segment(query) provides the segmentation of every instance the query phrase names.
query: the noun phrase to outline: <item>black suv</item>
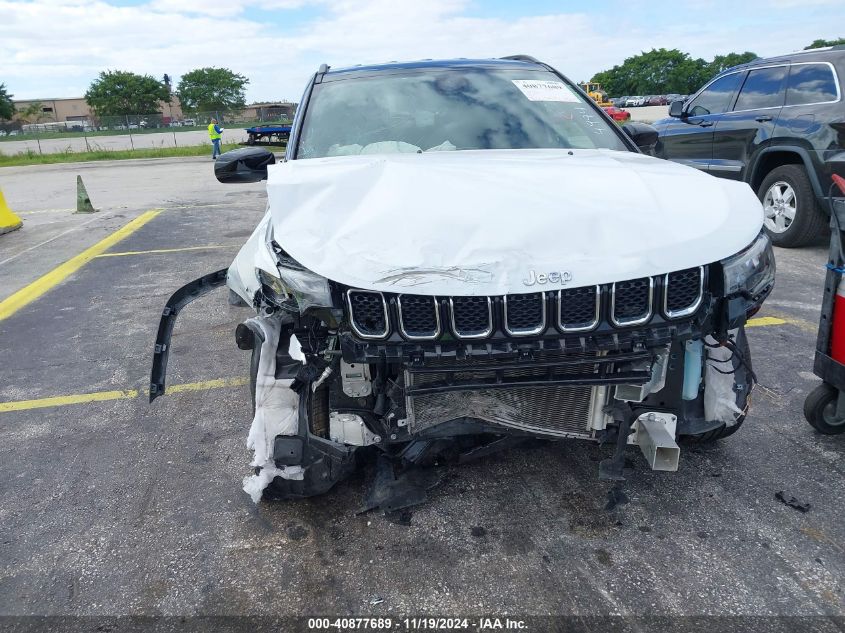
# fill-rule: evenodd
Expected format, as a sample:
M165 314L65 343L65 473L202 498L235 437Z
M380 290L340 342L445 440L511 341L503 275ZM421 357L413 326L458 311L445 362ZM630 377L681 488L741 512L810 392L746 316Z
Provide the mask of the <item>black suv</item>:
M840 78L845 77L845 45L754 61L729 69L714 78L686 102L676 101L670 105L670 117L653 124L660 132L654 155L693 166L718 176L747 182L758 195L765 209L765 227L775 245L786 247L801 246L812 242L827 224L825 198L828 194L833 172L845 176L845 105Z

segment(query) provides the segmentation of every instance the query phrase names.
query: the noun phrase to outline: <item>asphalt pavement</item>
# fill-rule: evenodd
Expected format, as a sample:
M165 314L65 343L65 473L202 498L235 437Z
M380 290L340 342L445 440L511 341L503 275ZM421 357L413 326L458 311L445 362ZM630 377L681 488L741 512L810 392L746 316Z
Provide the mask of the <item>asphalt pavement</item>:
M639 107L633 107L625 108L631 115L631 120L647 123L652 123L660 119L668 117L668 106L643 106Z
M506 451L464 466L441 466L442 483L399 524L376 514L359 514L369 470L365 469L324 496L297 502L253 503L240 487L251 457L245 445L250 418L246 354L235 347L234 328L251 310L229 306L224 288L191 304L180 316L172 342L168 382L175 387L150 406L145 393L158 318L168 296L187 281L227 266L264 211L265 195L260 185L219 185L212 177L210 160L129 165L97 164L85 172L100 188L90 195L100 215L70 216L64 189L76 166L0 169L0 184L13 208L24 210L24 229L0 237L0 301L138 217L144 221L136 230L0 320L0 615L354 615L358 614L671 615L845 615L845 471L845 437L820 437L802 418L803 397L818 383L811 370L826 252L825 246L777 252L777 287L749 333L759 384L745 426L727 441L708 447L683 447L678 473L651 472L635 447L628 450L632 470L623 490L629 501L607 510L610 485L597 480L598 463L611 449L571 440ZM775 500L779 490L812 505L805 514ZM136 185L158 178L152 190Z

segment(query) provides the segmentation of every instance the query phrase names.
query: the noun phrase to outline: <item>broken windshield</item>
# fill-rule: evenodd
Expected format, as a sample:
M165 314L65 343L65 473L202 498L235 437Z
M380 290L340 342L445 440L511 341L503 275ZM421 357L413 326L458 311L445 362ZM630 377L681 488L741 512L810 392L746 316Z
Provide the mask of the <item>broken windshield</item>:
M446 69L438 68L322 82L314 86L302 128L296 158L315 158L343 155L478 149L574 148L628 150L616 131L568 84L549 71L477 68Z

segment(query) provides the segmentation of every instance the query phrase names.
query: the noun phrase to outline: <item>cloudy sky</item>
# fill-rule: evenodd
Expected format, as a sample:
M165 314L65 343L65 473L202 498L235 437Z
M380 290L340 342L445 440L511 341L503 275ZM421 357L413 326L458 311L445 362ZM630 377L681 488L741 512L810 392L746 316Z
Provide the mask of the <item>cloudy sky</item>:
M384 61L453 57L494 57L525 52L548 62L579 82L629 56L654 47L677 48L707 59L726 52L750 50L765 56L801 49L815 39L845 36L845 0L604 0L584 2L541 0L108 0L0 0L0 81L19 99L81 96L100 70L115 69L176 77L198 66L225 66L250 77L247 101L285 99L298 101L307 78L323 61L335 67Z

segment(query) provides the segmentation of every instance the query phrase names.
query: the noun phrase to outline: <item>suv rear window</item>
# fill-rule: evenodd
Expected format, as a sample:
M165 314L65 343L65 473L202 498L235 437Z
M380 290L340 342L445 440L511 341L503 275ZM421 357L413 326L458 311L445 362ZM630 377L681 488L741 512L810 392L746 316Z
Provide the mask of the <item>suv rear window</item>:
M787 89L786 105L797 105L836 101L838 97L835 77L831 68L825 64L805 64L793 65L790 70Z
M784 97L783 86L787 71L787 66L778 66L750 70L737 99L734 111L751 110L765 108L778 107L784 105Z

